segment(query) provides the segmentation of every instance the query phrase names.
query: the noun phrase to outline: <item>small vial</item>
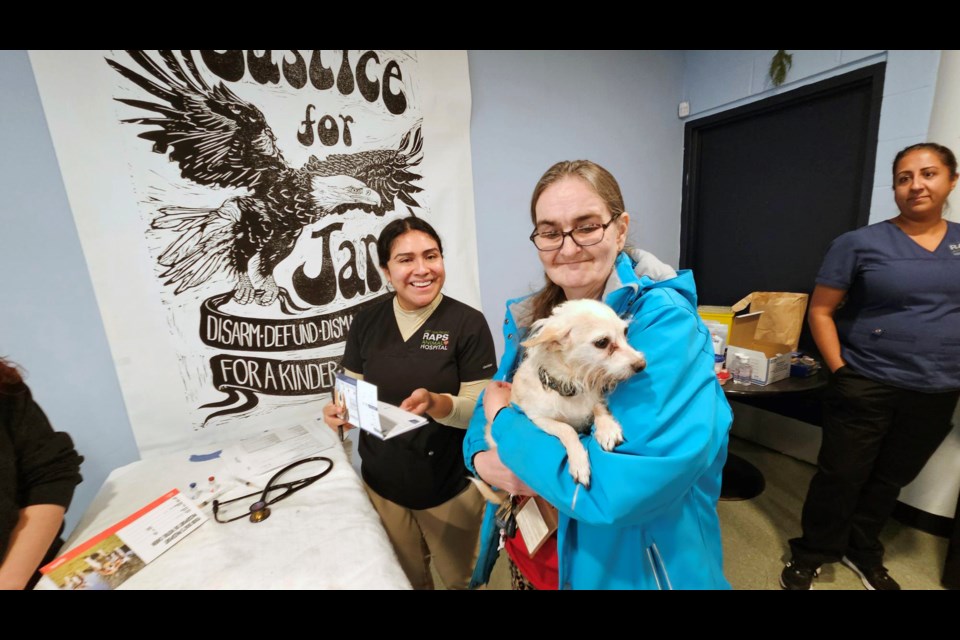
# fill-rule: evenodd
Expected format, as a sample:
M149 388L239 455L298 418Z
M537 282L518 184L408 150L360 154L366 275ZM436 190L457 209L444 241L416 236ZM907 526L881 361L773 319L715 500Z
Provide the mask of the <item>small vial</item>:
M216 481L215 476L211 476L208 478L209 492L214 493L219 490L219 483Z
M752 376L752 367L748 357L742 354L737 354L735 367L734 370L734 381L745 386L751 384Z
M200 492L197 486L196 482L189 483L190 495L191 500L197 501L200 497Z

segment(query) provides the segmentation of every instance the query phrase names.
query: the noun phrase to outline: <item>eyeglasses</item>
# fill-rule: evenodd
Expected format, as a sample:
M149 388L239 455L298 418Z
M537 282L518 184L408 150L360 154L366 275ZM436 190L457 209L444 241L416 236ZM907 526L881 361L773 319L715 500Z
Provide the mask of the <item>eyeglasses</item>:
M603 240L606 228L619 218L619 213L612 217L606 224L589 224L580 226L566 232L554 230L540 231L534 231L529 237L539 251L555 251L561 248L568 235L575 244L581 247L596 245Z
M214 519L220 523L228 523L247 517L255 524L264 520L271 514L269 507L322 478L332 470L333 461L325 457L311 457L293 463L285 467L272 476L263 490L225 501L213 500L212 505ZM257 495L260 499L250 505L248 510L237 513L238 509L224 508L228 505L248 499ZM315 473L323 463L328 463L319 473Z

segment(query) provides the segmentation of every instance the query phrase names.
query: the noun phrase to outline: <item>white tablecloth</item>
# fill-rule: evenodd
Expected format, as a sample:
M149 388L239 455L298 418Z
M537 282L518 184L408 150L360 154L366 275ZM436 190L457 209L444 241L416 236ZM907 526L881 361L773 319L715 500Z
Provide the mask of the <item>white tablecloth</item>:
M209 504L202 510L211 519L121 585L121 589L410 589L409 585L373 507L338 442L319 454L335 461L333 470L320 480L272 506L270 518L256 524L244 519L226 524L214 522ZM203 486L211 474L215 476L225 467L221 459L190 463L188 452L135 462L112 472L63 549L68 550L135 512L175 487L189 497L187 486L191 481ZM328 429L313 430L321 437L337 440ZM232 492L237 495L254 491L250 487ZM231 478L223 477L221 481L228 485Z

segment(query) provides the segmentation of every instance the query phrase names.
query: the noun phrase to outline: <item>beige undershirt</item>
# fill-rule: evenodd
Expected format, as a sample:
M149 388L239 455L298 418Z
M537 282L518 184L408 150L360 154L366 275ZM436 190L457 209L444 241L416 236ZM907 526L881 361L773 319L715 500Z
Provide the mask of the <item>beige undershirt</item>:
M436 421L447 426L464 429L469 425L478 397L491 379L487 378L475 381L462 382L457 395L443 394L451 399L453 408L449 414L440 418L435 418ZM441 293L427 306L417 310L409 311L402 308L399 304L398 299L394 297L393 305L394 313L400 333L404 341L408 340L426 321L439 305L443 297ZM345 369L346 374L358 379L363 380L363 375Z

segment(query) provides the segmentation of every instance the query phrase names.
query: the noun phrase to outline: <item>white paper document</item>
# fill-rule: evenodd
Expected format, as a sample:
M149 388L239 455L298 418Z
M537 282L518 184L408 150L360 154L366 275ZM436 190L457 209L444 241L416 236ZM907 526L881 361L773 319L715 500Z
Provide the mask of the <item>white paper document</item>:
M66 590L103 590L117 587L205 522L208 518L191 502L174 489L145 507L104 531L80 544L41 569L44 576L38 588L54 588Z
M427 418L403 410L393 405L378 401L377 386L362 380L358 380L338 372L335 383L335 392L338 403L345 407L344 417L349 423L366 431L382 439L387 439L418 428L428 423Z
M234 466L234 472L243 477L258 476L305 458L311 457L332 446L330 441L321 440L302 424L288 427L271 429L259 435L242 440L236 445L227 448L224 452L224 458Z

